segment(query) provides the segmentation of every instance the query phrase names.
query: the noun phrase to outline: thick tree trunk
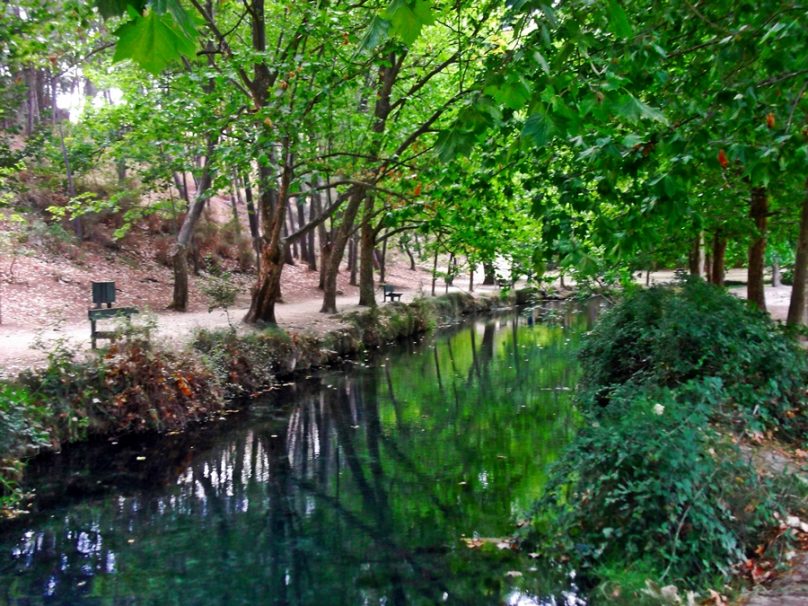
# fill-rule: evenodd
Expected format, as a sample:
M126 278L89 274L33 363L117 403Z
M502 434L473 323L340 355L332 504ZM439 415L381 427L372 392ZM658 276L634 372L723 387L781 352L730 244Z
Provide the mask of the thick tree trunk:
M806 180L806 190L802 208L799 232L796 250L791 298L786 322L790 325L808 324L806 303L808 284L808 180Z
M496 281L496 276L495 267L493 262L483 262L484 276L483 285L495 285Z
M713 241L711 279L713 284L720 286L724 286L725 270L724 264L727 241L719 229L714 234Z
M764 275L764 260L766 241L766 233L768 210L768 200L766 188L757 187L752 189L750 203L750 217L754 222L756 232L749 248L748 261L747 300L762 310L766 311Z
M210 135L207 140L206 151L207 156L199 181L200 185L180 228L177 238L176 247L173 257L174 283L172 299L169 309L182 312L187 311L188 299L188 256L194 233L208 198L213 179L212 160L218 140L218 135Z
M376 303L374 288L373 260L375 241L375 234L371 220L375 200L371 194L366 194L364 200L360 236L360 269L359 282L360 294L359 305L375 307Z

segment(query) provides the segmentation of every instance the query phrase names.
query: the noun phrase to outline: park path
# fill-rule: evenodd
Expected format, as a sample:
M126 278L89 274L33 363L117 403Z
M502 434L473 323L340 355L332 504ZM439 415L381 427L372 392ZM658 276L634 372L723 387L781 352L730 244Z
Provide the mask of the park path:
M68 322L42 329L31 329L0 325L0 376L11 377L26 369L45 364L47 353L58 342L63 342L67 347L80 351L90 350L90 336L89 320ZM196 329L217 329L226 328L229 322L242 334L256 329L240 321L249 309L245 306L236 306L227 313L220 310L181 313L164 309L149 316L155 322L154 337L156 342L164 344L169 343L179 347L188 342ZM276 316L280 327L288 331L322 334L340 327L341 321L338 315L320 313L323 298L319 297L288 303L281 303L276 306ZM355 296L339 296L337 300L337 307L340 313L368 308L357 306ZM402 301L409 302L422 294L415 290L403 290ZM496 287L479 286L475 289L477 293L496 293ZM135 317L135 323L143 323L143 318ZM463 290L450 287L449 292ZM107 321L109 327L114 326L114 321ZM37 347L36 343L42 343L46 347ZM105 329L100 322L99 329Z

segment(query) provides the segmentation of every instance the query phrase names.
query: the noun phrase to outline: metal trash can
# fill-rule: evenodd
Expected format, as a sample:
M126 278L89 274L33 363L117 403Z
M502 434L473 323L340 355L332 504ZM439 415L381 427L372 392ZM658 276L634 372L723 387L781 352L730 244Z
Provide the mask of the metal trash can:
M105 303L108 308L116 301L116 295L115 282L109 281L100 282L92 281L92 300L96 307L99 308Z

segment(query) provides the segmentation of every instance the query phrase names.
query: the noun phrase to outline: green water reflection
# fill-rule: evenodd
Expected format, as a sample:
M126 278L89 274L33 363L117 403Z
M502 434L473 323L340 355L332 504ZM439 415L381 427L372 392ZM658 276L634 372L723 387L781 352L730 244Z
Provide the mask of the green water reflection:
M509 534L544 485L547 468L575 431L570 392L578 379L573 350L591 315L562 312L558 324L540 324L538 312L474 323L383 356L355 362L349 368L298 380L217 429L160 439L148 444L74 448L58 457L36 461L29 481L41 493L40 510L21 524L0 529L0 604L188 605L493 604L580 604L568 577L535 567L529 558L501 549L469 550L462 537L497 537Z

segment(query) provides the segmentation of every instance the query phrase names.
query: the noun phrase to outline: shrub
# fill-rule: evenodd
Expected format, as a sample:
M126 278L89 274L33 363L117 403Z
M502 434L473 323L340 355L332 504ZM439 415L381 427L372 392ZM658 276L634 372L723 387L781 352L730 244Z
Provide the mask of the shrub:
M768 530L793 507L804 507L805 487L781 491L779 482L764 478L740 450L732 431L778 430L786 437L804 440L806 356L769 318L720 290L695 280L678 287L657 288L633 293L603 316L581 349L584 377L578 397L585 425L553 471L543 498L537 503L528 539L550 555L565 554L578 570L598 580L617 571L632 569L659 581L701 590L730 573L741 560L760 555L755 549L766 542ZM789 535L769 548L783 551Z
M581 353L584 372L580 398L585 407L608 406L615 389L628 382L636 386L652 384L672 387L694 379L712 377L721 378L725 392L723 411L750 433L772 428L786 438L797 439L805 436L808 429L805 388L808 378L808 365L805 354L766 314L700 280L689 280L680 287L659 287L639 291L605 313L587 340Z
M601 420L582 430L560 465L555 469L550 487L538 505L536 527L546 545L571 554L582 569L643 561L656 580L700 587L725 574L761 541L766 529L775 523L774 512L784 513L773 486L763 480L730 440L720 435L709 423L710 416L724 395L720 379L691 382L679 388L654 387L619 391Z

